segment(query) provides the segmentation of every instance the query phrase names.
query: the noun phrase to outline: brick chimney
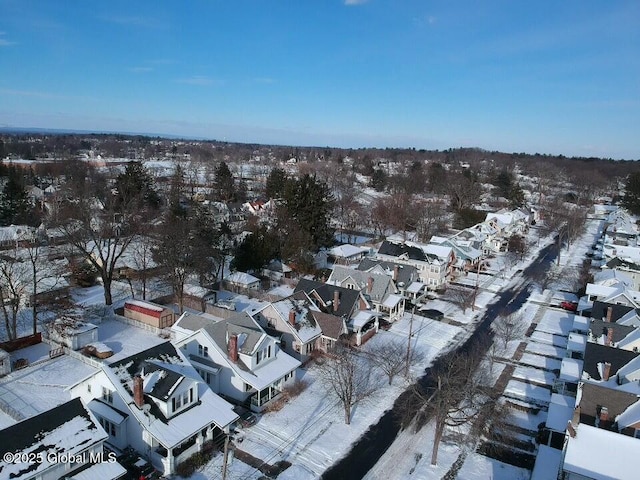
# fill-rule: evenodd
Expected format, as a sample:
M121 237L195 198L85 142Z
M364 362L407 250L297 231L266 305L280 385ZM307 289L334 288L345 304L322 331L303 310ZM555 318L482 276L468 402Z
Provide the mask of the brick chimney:
M289 312L288 320L291 325L295 327L296 323L296 313L294 309L291 309Z
M607 309L607 313L605 321L607 322L611 322L612 321L612 317L613 309L610 305Z
M137 407L141 409L143 407L144 403L143 380L140 375L136 375L133 379L133 395L134 401Z
M372 292L374 280L373 277L368 277L367 282L367 293L369 293L370 294Z
M340 294L338 290L336 290L338 289L334 290L333 301L333 311L336 312L338 311L340 304Z
M609 379L610 375L611 368L611 364L610 362L606 362L604 363L603 374L603 380L606 381Z
M575 438L576 436L576 431L571 421L568 421L567 428L567 430L569 434L572 438Z
M238 340L237 335L231 335L229 336L228 345L228 355L231 361L235 363L237 363L238 359Z
M399 267L398 265L394 265L393 272L393 281L396 282L398 278L399 271Z
M608 409L607 407L603 406L600 407L600 412L599 416L600 422L605 422L609 420Z
M613 342L613 329L612 327L608 327L607 330L607 334L606 338L605 343L606 346L610 346Z

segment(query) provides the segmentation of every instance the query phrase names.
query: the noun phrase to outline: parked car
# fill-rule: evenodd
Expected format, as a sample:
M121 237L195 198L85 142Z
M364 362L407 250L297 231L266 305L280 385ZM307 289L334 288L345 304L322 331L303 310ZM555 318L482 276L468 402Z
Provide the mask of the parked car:
M577 310L578 304L574 302L566 301L562 301L560 304L560 308L561 308L568 311L574 312Z
M441 321L444 317L444 313L438 310L434 309L420 309L420 314L425 317L436 320Z

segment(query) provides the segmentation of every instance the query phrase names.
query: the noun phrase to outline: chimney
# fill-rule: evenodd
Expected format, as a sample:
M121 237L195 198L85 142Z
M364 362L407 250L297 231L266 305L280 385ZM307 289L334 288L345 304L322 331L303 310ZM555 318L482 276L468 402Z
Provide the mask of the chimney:
M369 293L370 294L372 292L374 280L373 277L368 277L367 282L367 293Z
M577 426L580 422L581 408L579 405L574 409L573 416L571 422L576 424Z
M340 301L339 297L340 295L338 289L334 290L333 301L333 309L334 313L338 311L340 305Z
M138 408L142 409L144 404L143 387L143 380L140 375L136 375L133 379L133 396L135 404Z
M613 309L610 305L607 309L606 322L610 322L612 321L612 317Z
M567 430L569 434L572 438L575 438L576 436L576 431L571 421L568 421Z
M396 282L398 278L399 271L399 267L398 265L394 265L393 274L393 281Z
M289 315L288 320L291 325L295 327L296 321L296 313L294 309L292 309L289 311Z
M610 376L611 364L610 362L606 362L604 363L603 374L603 380L606 381L608 380Z
M232 362L237 363L238 359L238 340L237 335L230 335L228 341L228 355Z
M613 342L613 329L612 327L608 327L607 330L607 336L605 342L605 344L606 346L610 346Z
M608 409L607 407L603 406L600 407L600 412L599 416L600 422L605 422L609 420Z

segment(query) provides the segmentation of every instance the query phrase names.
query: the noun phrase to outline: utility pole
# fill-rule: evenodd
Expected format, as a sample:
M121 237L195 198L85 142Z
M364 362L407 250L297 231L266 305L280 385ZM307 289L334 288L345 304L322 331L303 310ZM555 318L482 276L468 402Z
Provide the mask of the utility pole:
M223 465L222 476L222 480L226 480L227 468L228 454L229 438L229 434L227 434L225 438L224 449Z
M405 373L405 377L408 377L409 373L410 355L411 349L412 327L414 316L415 311L415 307L414 305L412 312L410 320L410 322L408 340L406 358Z
M482 257L480 257L478 261L478 266L477 270L476 279L473 297L472 306L472 311L475 311L475 305L477 296L477 292L479 287L479 277L482 261Z

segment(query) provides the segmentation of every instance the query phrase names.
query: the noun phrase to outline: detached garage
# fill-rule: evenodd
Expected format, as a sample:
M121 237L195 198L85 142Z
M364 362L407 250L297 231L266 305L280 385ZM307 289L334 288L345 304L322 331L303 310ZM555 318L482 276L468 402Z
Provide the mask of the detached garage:
M130 319L135 320L154 327L162 329L173 325L175 317L173 310L160 305L155 304L148 302L136 300L126 300L124 307L124 317Z

